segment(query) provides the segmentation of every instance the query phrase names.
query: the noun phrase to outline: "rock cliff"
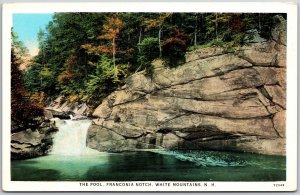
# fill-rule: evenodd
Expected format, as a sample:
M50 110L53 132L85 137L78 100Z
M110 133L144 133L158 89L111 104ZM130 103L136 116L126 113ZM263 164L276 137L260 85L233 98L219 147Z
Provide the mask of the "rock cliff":
M222 48L203 48L186 54L186 63L176 68L165 68L160 61L153 62L155 69L152 77L147 77L144 72L139 72L128 78L124 86L111 94L97 107L93 114L97 118L93 120L93 125L88 129L87 146L100 151L110 151L115 152L120 151L151 148L182 149L202 149L238 151L279 155L285 155L285 122L286 100L286 37L285 26L282 24L273 31L271 41L254 43L229 51Z

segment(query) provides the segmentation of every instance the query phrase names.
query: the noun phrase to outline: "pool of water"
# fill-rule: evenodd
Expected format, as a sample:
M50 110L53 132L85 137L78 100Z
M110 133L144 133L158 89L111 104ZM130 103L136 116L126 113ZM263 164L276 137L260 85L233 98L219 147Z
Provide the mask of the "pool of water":
M11 162L11 176L13 181L286 181L286 162L285 157L229 152L203 151L164 151L156 150L154 151L124 152L122 153L100 153L95 154L74 156L58 155L51 155L25 160L17 160Z

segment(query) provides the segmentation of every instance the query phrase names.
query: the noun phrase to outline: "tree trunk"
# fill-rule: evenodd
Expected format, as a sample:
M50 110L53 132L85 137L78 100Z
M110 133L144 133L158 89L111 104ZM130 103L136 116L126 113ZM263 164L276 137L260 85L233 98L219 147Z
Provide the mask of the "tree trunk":
M162 56L162 52L161 41L161 32L162 30L160 26L159 28L158 37L159 51L159 58L163 57Z
M45 69L45 52L43 44L41 48L43 56L42 61L43 68ZM40 79L40 85L42 86L43 81L43 77L41 74Z
M194 38L194 46L198 45L197 44L197 16L196 14L195 21L195 25Z
M87 55L84 55L85 65L85 79L87 79L88 75L87 71L88 69L88 63L86 63L87 61Z
M215 28L216 38L218 41L218 22L217 21L218 17L218 13L216 13L215 20Z
M113 38L112 42L113 40L112 44L112 48L113 58L113 63L115 69L115 57L116 51L115 42L115 38Z
M258 17L259 21L258 20L259 23L259 31L261 31L261 14L259 13L258 15L259 19Z
M140 45L141 44L142 32L142 28L140 28L139 35L138 44ZM141 46L138 46L139 53L141 52L140 49L141 51L140 47Z

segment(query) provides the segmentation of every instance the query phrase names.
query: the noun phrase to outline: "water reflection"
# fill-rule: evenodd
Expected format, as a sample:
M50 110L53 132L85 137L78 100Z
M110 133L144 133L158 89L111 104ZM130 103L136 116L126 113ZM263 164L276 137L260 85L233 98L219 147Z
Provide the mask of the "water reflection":
M147 152L102 153L95 155L65 156L53 155L27 160L12 161L12 180L25 181L122 181L285 181L285 157L225 152L195 151L155 151Z

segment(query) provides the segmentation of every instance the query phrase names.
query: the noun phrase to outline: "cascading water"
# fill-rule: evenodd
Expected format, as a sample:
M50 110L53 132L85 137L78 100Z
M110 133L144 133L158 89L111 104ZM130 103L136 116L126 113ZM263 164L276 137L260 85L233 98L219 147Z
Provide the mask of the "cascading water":
M69 156L74 156L92 154L98 153L97 151L86 147L86 139L88 127L90 126L92 121L88 120L65 120L64 122L58 119L56 119L56 125L58 126L59 130L54 136L53 142L53 146L52 150L50 154Z

